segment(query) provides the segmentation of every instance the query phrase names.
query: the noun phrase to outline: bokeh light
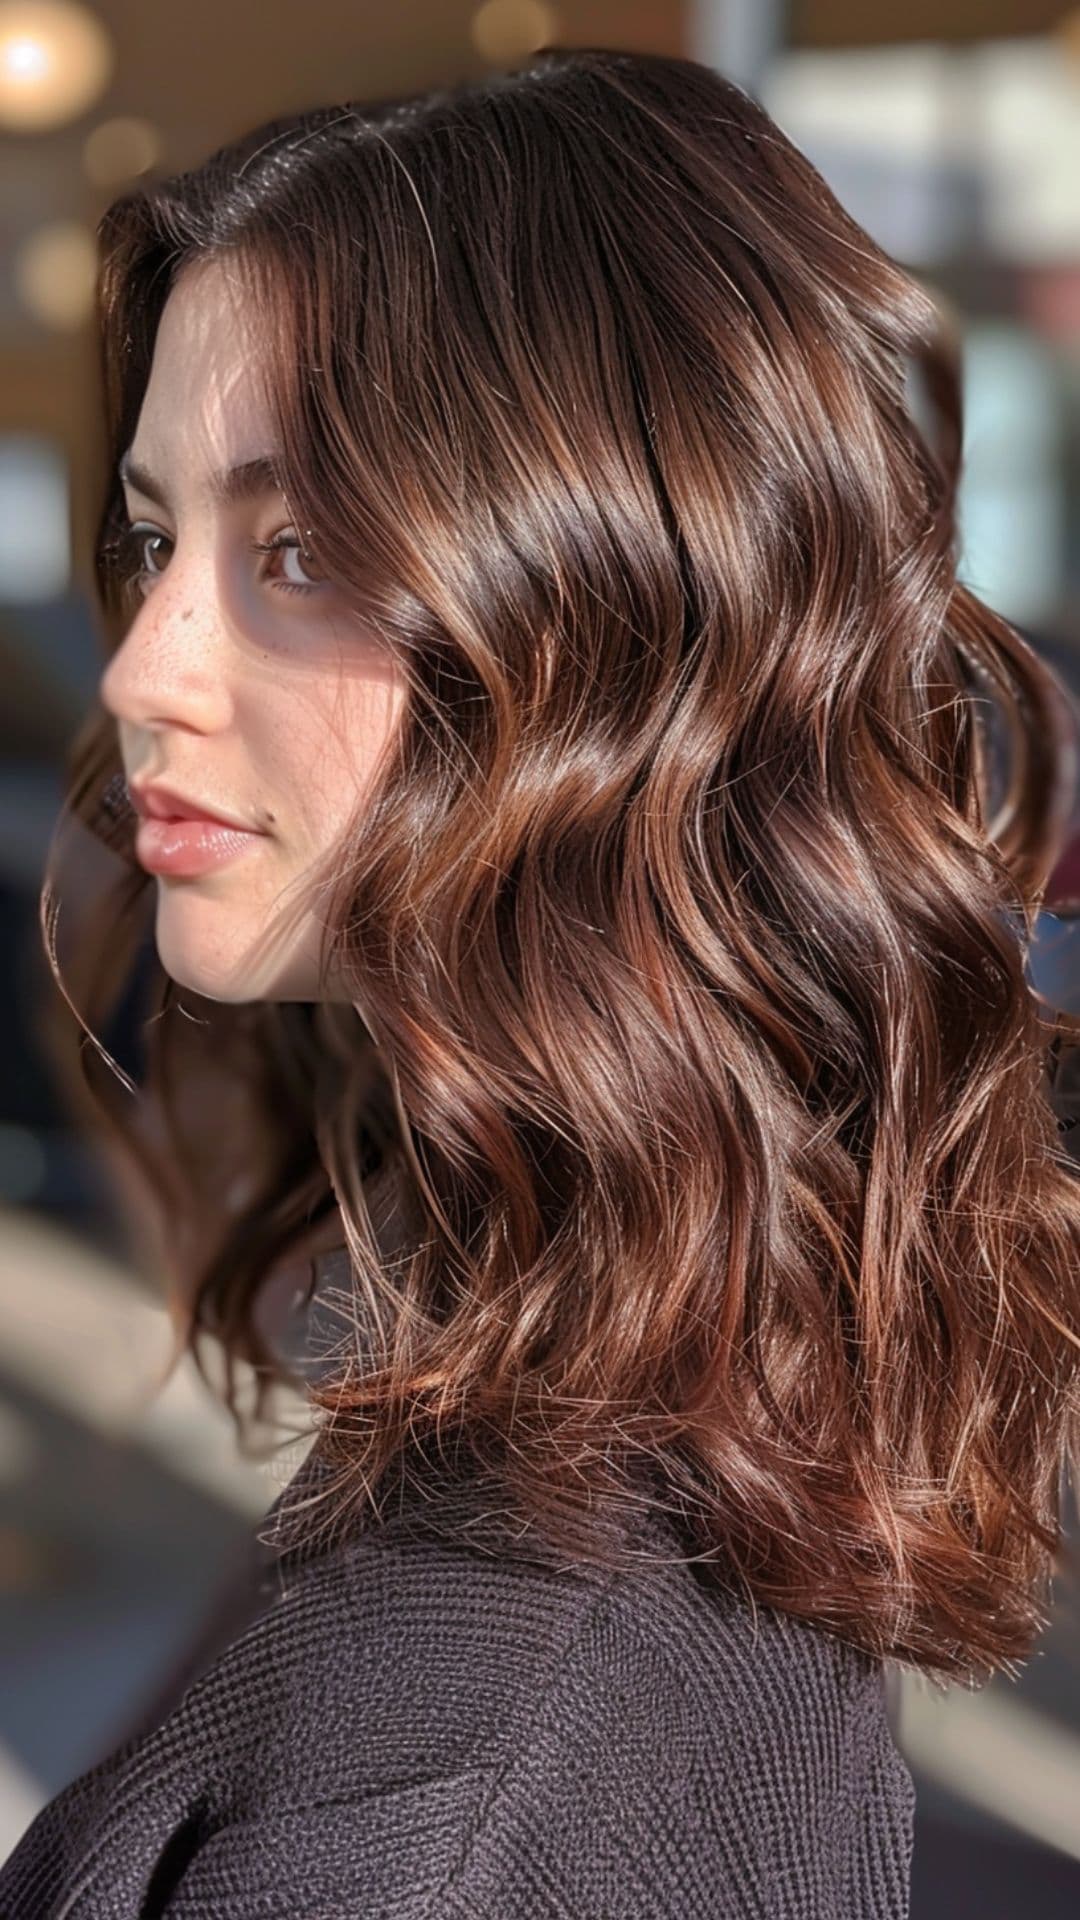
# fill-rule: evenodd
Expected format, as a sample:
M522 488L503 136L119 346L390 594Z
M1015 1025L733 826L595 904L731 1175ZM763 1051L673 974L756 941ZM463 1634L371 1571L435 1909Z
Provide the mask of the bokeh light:
M92 231L79 221L61 220L36 229L22 244L14 258L14 278L18 296L25 309L52 330L74 330L83 324L92 310L98 264L96 241Z
M116 187L141 175L155 165L161 157L162 143L156 128L147 120L132 116L121 116L102 122L88 134L83 147L83 165L87 178L96 186L107 188Z
M474 46L485 59L496 65L509 65L553 41L557 31L557 18L554 9L537 0L488 0L476 10L471 23L470 32Z
M79 116L99 98L111 74L114 61L112 42L99 19L74 0L0 0L0 126L16 131L49 130Z

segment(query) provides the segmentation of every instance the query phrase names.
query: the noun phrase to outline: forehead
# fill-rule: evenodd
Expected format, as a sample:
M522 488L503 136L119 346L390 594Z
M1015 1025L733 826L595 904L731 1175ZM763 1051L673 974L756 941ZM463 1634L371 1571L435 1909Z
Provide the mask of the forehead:
M235 269L218 260L186 265L168 296L157 331L151 368L130 450L135 461L157 472L197 478L266 454L273 433L266 398L258 373L251 319Z

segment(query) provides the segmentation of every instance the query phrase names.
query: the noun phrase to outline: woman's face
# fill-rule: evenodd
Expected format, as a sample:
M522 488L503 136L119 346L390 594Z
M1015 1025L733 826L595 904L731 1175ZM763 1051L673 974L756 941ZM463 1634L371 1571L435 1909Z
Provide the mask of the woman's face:
M314 863L342 839L394 729L407 690L398 668L320 572L271 475L226 494L219 477L276 453L271 424L251 373L257 346L247 343L238 293L221 262L186 267L169 296L157 334L151 374L126 462L125 492L139 582L134 618L99 683L102 700L117 721L123 765L137 805L180 813L165 800L145 799L141 787L160 781L197 806L253 832L141 822L136 845L143 863L157 875L156 944L163 967L176 981L218 1001L317 999L318 906L298 907ZM281 536L289 543L267 553L251 547Z

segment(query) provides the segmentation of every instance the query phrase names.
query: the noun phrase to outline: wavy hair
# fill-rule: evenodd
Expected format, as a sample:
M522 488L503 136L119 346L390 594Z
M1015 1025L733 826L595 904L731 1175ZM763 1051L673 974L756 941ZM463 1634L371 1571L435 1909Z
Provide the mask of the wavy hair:
M753 98L692 60L596 48L547 48L520 68L408 98L328 106L268 123L188 171L121 196L101 218L99 299L107 461L94 567L106 651L130 620L117 463L133 435L164 301L186 263L225 256L262 318L266 386L296 525L408 681L402 724L338 866L321 959L350 984L336 1003L220 1005L177 990L146 943L152 880L137 866L113 719L93 711L74 745L67 814L99 837L101 864L82 862L67 981L60 963L60 855L51 854L42 901L46 945L79 1028L80 1101L149 1205L181 1352L216 1346L238 1421L237 1360L251 1365L262 1397L293 1368L259 1318L270 1281L334 1228L348 1253L343 1338L307 1391L335 1515L372 1520L392 1485L464 1459L500 1493L511 1536L609 1565L628 1557L609 1511L673 1515L699 1576L935 1677L983 1678L1029 1651L1061 1553L1061 1489L1078 1456L1080 1197L1051 1098L1053 1062L1071 1031L1030 986L1026 953L1068 807L1062 690L1025 642L957 579L955 501L961 445L957 331L934 298L877 247ZM129 1075L98 1035L120 1006L135 1007L139 1057ZM1005 726L1006 774L994 795L991 713Z

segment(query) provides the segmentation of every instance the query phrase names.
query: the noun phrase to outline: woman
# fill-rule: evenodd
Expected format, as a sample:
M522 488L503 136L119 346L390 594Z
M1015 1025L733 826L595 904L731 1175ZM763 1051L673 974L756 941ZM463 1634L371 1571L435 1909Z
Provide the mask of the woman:
M190 1677L173 1707L64 1789L34 1820L0 1877L4 1916L481 1916L899 1918L907 1909L915 1791L886 1714L887 1668L970 1682L1010 1668L1030 1649L1059 1549L1060 1472L1076 1460L1079 1202L1048 1094L1058 1040L1025 977L1025 949L1063 822L1056 685L1017 636L955 578L958 373L929 297L877 249L758 106L711 70L682 59L560 48L476 85L272 123L194 170L123 198L103 218L100 297L110 469L98 550L109 659L74 772L70 809L128 859L66 988L94 1036L133 974L151 896L154 944L137 1088L103 1047L91 1085L152 1183L182 1352L214 1339L238 1419L237 1361L254 1368L260 1411L279 1377L307 1383L315 1441L262 1536L270 1567L249 1620ZM337 1278L298 1319L276 1305L314 1253L339 1246ZM994 798L987 704L1011 725L1010 786ZM49 878L46 927L57 951L65 892Z

